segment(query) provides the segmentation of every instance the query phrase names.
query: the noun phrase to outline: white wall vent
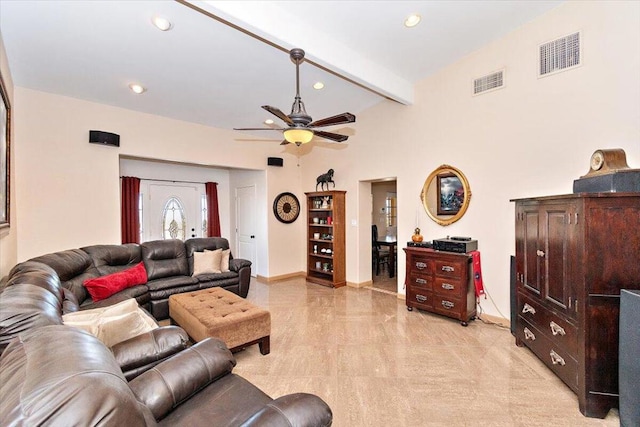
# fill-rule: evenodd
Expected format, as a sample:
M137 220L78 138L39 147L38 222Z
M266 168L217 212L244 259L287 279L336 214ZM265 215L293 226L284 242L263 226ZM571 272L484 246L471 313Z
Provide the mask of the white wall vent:
M577 32L561 38L539 45L539 77L551 75L581 65L582 52L581 51L581 33Z
M490 91L502 88L504 84L504 69L481 77L474 80L473 90L473 94L476 95Z

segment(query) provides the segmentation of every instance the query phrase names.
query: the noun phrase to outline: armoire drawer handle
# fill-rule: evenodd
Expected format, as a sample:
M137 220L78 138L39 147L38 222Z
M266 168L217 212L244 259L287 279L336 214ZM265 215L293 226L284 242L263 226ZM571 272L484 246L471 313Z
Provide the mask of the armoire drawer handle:
M427 297L419 294L416 295L416 300L420 302L424 302L427 301Z
M448 283L442 283L442 288L448 290L452 290L456 287Z
M415 282L419 284L423 284L423 285L427 283L427 280L420 278L416 278Z
M552 321L550 323L550 328L554 336L559 335L563 336L566 335L564 328Z
M442 306L448 309L450 309L454 307L455 305L454 303L446 300L443 300L441 304L442 304Z
M421 270L426 268L427 266L427 264L423 262L416 262L416 268Z
M534 314L536 313L536 311L532 306L527 303L524 303L524 305L522 311L523 314L529 313Z
M532 341L536 339L535 334L532 332L526 327L524 329L524 335L526 340L532 340Z
M453 272L455 271L455 267L445 265L441 267L441 270L447 272Z
M551 360L553 365L557 365L558 364L562 366L563 366L566 364L564 359L553 350L551 350L550 353Z

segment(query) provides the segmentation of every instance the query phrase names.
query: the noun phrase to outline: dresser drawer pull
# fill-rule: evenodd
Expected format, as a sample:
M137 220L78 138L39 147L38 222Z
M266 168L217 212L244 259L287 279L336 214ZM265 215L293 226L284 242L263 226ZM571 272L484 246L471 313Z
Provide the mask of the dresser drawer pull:
M455 289L455 286L452 285L448 283L442 283L442 288L447 290L451 290Z
M536 339L535 334L532 332L526 327L524 329L524 335L526 340L532 340L532 341Z
M455 271L455 267L445 265L441 267L441 270L447 272L453 272Z
M427 283L427 280L420 278L416 278L415 282L419 284L422 284L423 285Z
M538 257L543 257L545 256L545 252L541 250L537 250L536 253Z
M551 350L550 353L551 360L553 365L559 365L563 366L566 364L564 359L553 350Z
M536 313L536 311L532 306L527 303L524 303L524 305L522 311L523 314L529 313L534 314Z
M448 309L450 309L454 307L455 305L454 303L449 301L443 300L441 304L442 304L442 306Z
M559 335L563 336L566 335L564 328L552 321L550 323L550 328L554 336Z
M416 262L416 268L421 270L426 268L427 266L427 264L423 262Z
M424 302L427 301L427 297L419 294L416 295L416 300L420 302Z

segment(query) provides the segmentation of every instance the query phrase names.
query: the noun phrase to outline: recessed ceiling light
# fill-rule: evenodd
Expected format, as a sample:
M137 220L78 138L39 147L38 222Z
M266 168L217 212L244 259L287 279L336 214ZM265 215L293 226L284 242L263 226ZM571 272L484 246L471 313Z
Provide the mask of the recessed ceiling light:
M162 31L167 31L171 29L172 27L172 23L166 18L160 16L156 16L152 18L152 22L154 26L155 26Z
M404 25L409 28L413 27L419 24L421 20L421 16L417 14L412 14L407 17L404 22Z
M274 123L275 122L271 119L266 119L264 122L265 124L270 125Z
M319 90L323 89L324 87L324 83L320 82L316 82L313 86L314 89Z
M134 93L139 94L140 94L146 91L146 90L147 89L142 86L141 85L132 83L132 84L129 85L129 87Z

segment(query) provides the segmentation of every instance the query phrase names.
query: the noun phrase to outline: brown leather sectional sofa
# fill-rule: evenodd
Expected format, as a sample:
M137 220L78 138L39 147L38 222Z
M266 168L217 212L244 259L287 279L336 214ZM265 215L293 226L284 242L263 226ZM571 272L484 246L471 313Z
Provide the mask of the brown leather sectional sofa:
M206 426L331 426L332 411L318 396L302 393L291 394L274 400L243 378L232 373L236 361L222 341L210 338L190 347L187 334L178 326L164 326L108 347L91 334L62 323L62 315L85 308L113 304L132 297L153 310L155 301L156 313L162 313L162 300L176 290L188 291L206 286L205 282L187 280L174 272L183 272L188 262L188 248L204 248L213 242L196 239L182 252L176 242L140 244L140 255L148 268L149 284L129 289L97 303L91 303L81 285L83 278L120 269L140 261L135 245L103 245L47 255L16 265L3 281L0 301L0 425L11 425ZM228 287L246 295L248 285L242 285L242 272L236 271L237 277L228 276ZM238 271L248 267L242 260L234 260Z
M248 295L251 271L251 261L230 257L229 272L191 276L193 272L193 253L206 250L229 249L228 239L214 237L188 239L184 242L177 240L161 240L146 242L141 244L107 245L97 245L57 252L37 257L30 260L48 265L56 271L64 288L69 290L78 302L80 309L94 308L111 305L128 298L134 298L158 320L168 319L168 297L173 294L220 286L243 297ZM143 261L149 279L146 284L128 288L104 300L94 302L83 285L85 280L125 270Z

